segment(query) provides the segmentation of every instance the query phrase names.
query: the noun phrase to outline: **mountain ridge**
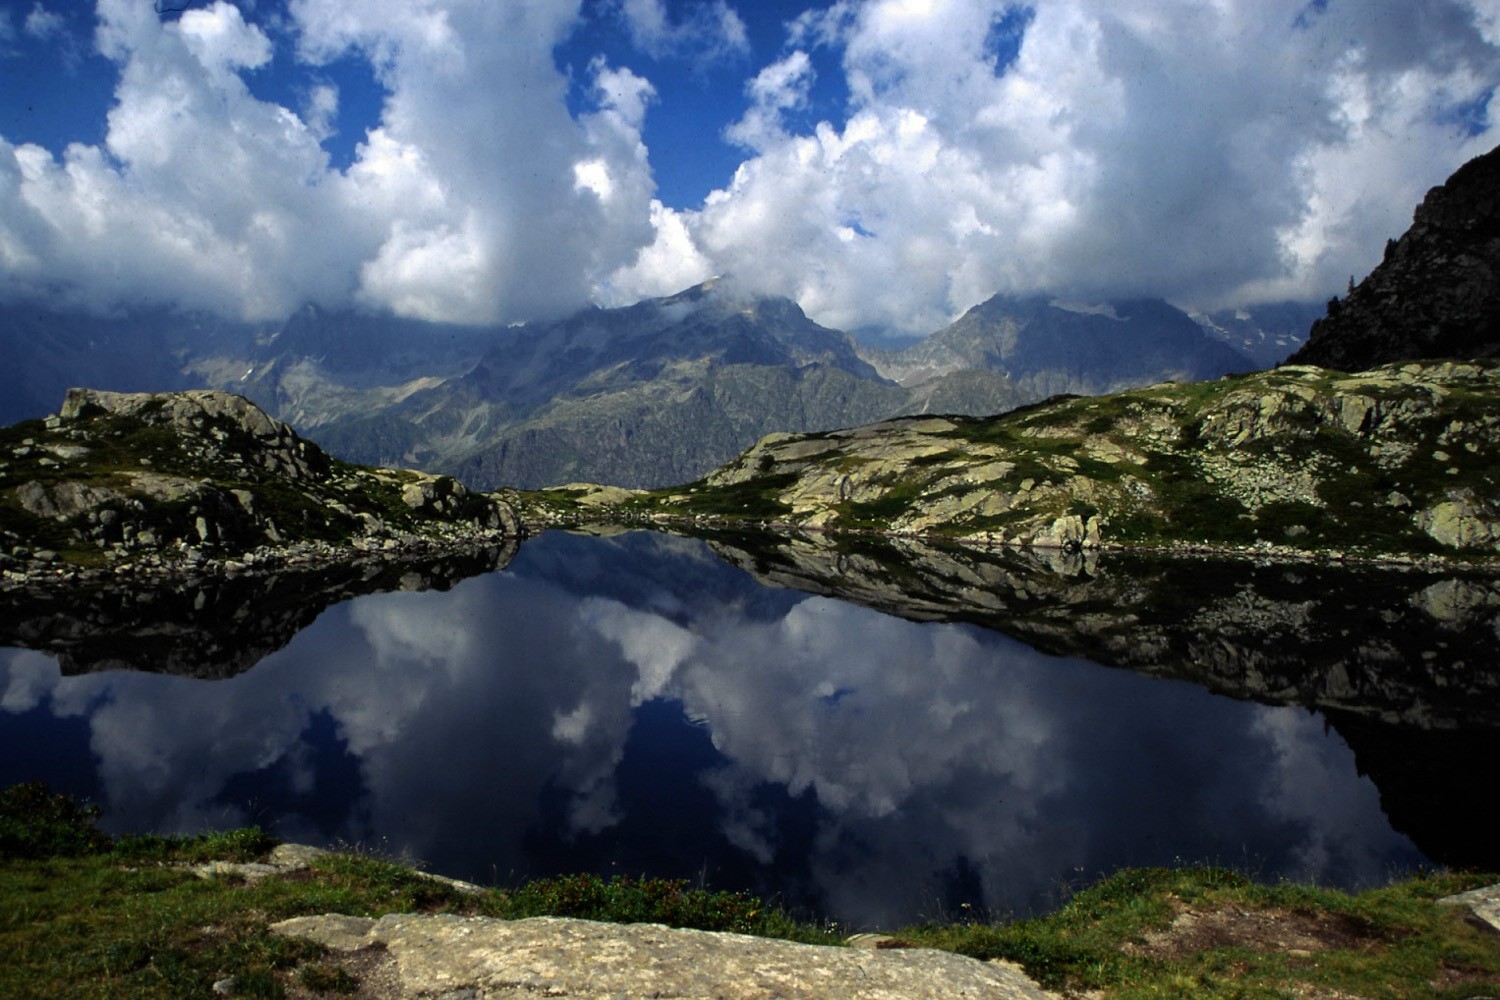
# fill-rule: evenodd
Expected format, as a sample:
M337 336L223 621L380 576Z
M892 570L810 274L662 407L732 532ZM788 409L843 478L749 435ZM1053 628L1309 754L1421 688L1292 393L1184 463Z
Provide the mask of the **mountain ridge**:
M792 300L747 294L725 277L668 296L613 309L590 308L557 320L511 328L443 326L307 306L281 324L245 324L149 311L89 321L36 309L0 308L0 347L16 346L11 381L30 382L0 400L0 419L45 414L67 385L82 382L106 389L145 391L214 388L243 394L339 456L372 465L417 467L455 475L477 488L536 487L583 479L647 488L690 480L725 462L766 433L827 430L912 413L994 414L1058 391L1095 391L1105 386L1244 369L1252 363L1217 344L1210 330L1165 303L1150 303L1157 319L1136 324L1130 339L1156 338L1152 322L1169 327L1171 347L1153 351L1159 363L1141 365L1146 346L1121 349L1107 336L1131 325L1033 302L1031 318L1010 325L1011 358L1000 350L947 360L940 370L899 384L880 370L889 358L811 320ZM1056 327L1070 321L1085 333L1066 359ZM1194 354L1219 359L1204 370L1177 363ZM1025 346L1029 338L1049 341L1053 353ZM1125 359L1135 366L1125 377L1109 373Z
M887 365L916 381L961 370L979 369L1000 372L1037 399L1060 392L1094 395L1167 379L1195 380L1258 367L1252 360L1221 341L1205 336L1203 327L1184 312L1159 299L1134 299L1095 304L1066 303L1046 295L1018 296L996 295L966 311L959 319L895 356L886 355Z

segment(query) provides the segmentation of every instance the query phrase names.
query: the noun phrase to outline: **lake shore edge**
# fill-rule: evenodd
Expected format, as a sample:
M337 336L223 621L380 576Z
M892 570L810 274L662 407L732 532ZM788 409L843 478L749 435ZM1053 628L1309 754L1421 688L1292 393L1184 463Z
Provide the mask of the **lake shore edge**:
M586 512L518 507L521 524L528 535L551 529L576 530L621 528L665 531L690 535L719 532L861 538L916 542L976 551L1002 551L1045 554L1123 554L1165 558L1216 559L1270 563L1344 565L1428 572L1452 572L1500 575L1500 557L1470 557L1442 554L1360 552L1343 549L1310 550L1285 545L1172 542L1162 543L1103 540L1093 544L979 540L938 532L899 531L699 515L674 515L607 508Z

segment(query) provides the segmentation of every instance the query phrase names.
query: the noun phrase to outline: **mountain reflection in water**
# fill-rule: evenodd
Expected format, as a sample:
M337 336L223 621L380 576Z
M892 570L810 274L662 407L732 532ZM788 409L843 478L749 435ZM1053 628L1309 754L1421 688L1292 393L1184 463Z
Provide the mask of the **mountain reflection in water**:
M824 576L817 543L787 542L757 552L739 539L716 547L763 578L850 597L873 607L766 585L695 540L639 532L601 539L552 533L526 541L508 566L437 591L376 593L335 604L253 667L216 681L122 670L63 676L52 655L18 648L0 651L0 782L40 779L102 803L109 829L171 832L259 823L287 840L357 842L423 859L435 870L489 884L576 870L682 877L766 894L805 911L861 926L1051 908L1064 887L1124 865L1206 861L1353 887L1449 854L1479 851L1409 804L1455 746L1494 745L1493 728L1425 727L1398 709L1415 691L1376 683L1395 702L1362 712L1351 681L1331 703L1291 691L1236 694L1322 706L1327 712L1222 697L1224 669L1185 683L1041 652L998 628L1052 651L1088 654L1169 674L1179 632L1141 630L1151 616L1122 596L1131 582L1096 567L1019 565L945 568L933 578L969 576L964 607L1022 602L1033 625L957 612L920 581L937 556L907 553L881 585L849 559L879 562L878 553L835 553ZM1266 667L1296 659L1295 630L1280 629L1277 647L1244 661ZM1371 749L1381 790L1359 772L1345 729ZM64 638L10 630L2 638L68 654ZM1244 622L1225 621L1223 648L1260 642ZM1466 625L1448 637L1473 661L1477 629ZM1427 818L1399 833L1381 811L1382 792L1389 812ZM1400 748L1437 738L1424 764ZM1256 602L1232 580L1214 598ZM1073 587L1093 595L1070 611L1059 595ZM1137 591L1166 586L1133 566ZM1470 697L1493 694L1493 681L1471 681ZM1206 630L1208 602L1184 618ZM1446 704L1436 695L1423 711L1436 719Z

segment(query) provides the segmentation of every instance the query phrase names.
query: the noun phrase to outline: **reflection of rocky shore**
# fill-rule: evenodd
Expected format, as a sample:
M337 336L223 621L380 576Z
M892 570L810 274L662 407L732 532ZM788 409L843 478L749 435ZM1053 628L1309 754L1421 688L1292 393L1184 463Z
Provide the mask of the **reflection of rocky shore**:
M1447 577L1425 572L1323 565L1151 558L1107 553L1032 555L1013 550L934 546L913 540L839 536L738 535L715 538L716 551L765 582L834 596L913 620L969 621L1012 635L1046 652L1191 681L1225 695L1268 703L1335 709L1387 723L1426 728L1500 725L1500 674L1491 669L1500 650L1500 580L1493 576Z
M505 544L443 554L396 559L374 556L270 574L189 577L152 590L137 582L84 588L0 589L0 646L24 646L56 655L67 675L114 669L130 669L204 678L222 678L237 675L282 647L329 606L358 595L395 590L445 590L464 578L504 567L515 554L517 543L513 538Z
M1422 729L1410 726L1390 726L1349 713L1329 712L1326 718L1354 753L1357 767L1379 790L1381 806L1393 828L1405 833L1435 862L1457 869L1493 870L1498 863L1493 828L1475 819L1476 775L1484 773L1500 751L1500 728L1485 726L1463 729Z
M1476 762L1490 760L1500 743L1500 580L1492 576L1448 577L1422 572L1300 564L1150 558L1109 554L1052 554L1043 558L1010 549L940 548L912 541L830 536L739 536L713 542L718 552L766 582L834 596L917 621L970 621L1018 638L1044 651L1189 681L1234 698L1316 707L1352 750L1358 767L1379 789L1383 812L1434 863L1457 867L1494 867L1493 837L1472 819L1472 776Z

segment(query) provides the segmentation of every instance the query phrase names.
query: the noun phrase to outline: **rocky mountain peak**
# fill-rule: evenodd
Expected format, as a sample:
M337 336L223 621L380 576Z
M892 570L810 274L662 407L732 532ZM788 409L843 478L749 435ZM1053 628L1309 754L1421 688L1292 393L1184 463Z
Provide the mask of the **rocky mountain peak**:
M1499 148L1467 162L1442 185L1431 189L1415 211L1412 226L1397 240L1388 242L1382 262L1343 299L1330 301L1327 316L1314 324L1307 344L1287 361L1357 371L1397 361L1427 358L1484 358L1500 356L1500 152Z
M1221 341L1206 336L1203 327L1181 310L1158 298L1091 303L1068 302L1045 295L997 295L969 309L961 318L897 355L879 355L881 373L908 384L962 370L980 369L1002 373L1034 399L1058 393L1098 394L1168 379L1208 378L1256 367L1249 359Z
M319 447L299 437L287 424L274 419L245 397L218 390L194 390L172 393L122 393L86 388L71 388L67 392L56 420L66 423L106 414L140 421L147 426L165 428L197 442L204 457L221 460L232 452L242 460L302 481L326 476L330 466L329 458Z

